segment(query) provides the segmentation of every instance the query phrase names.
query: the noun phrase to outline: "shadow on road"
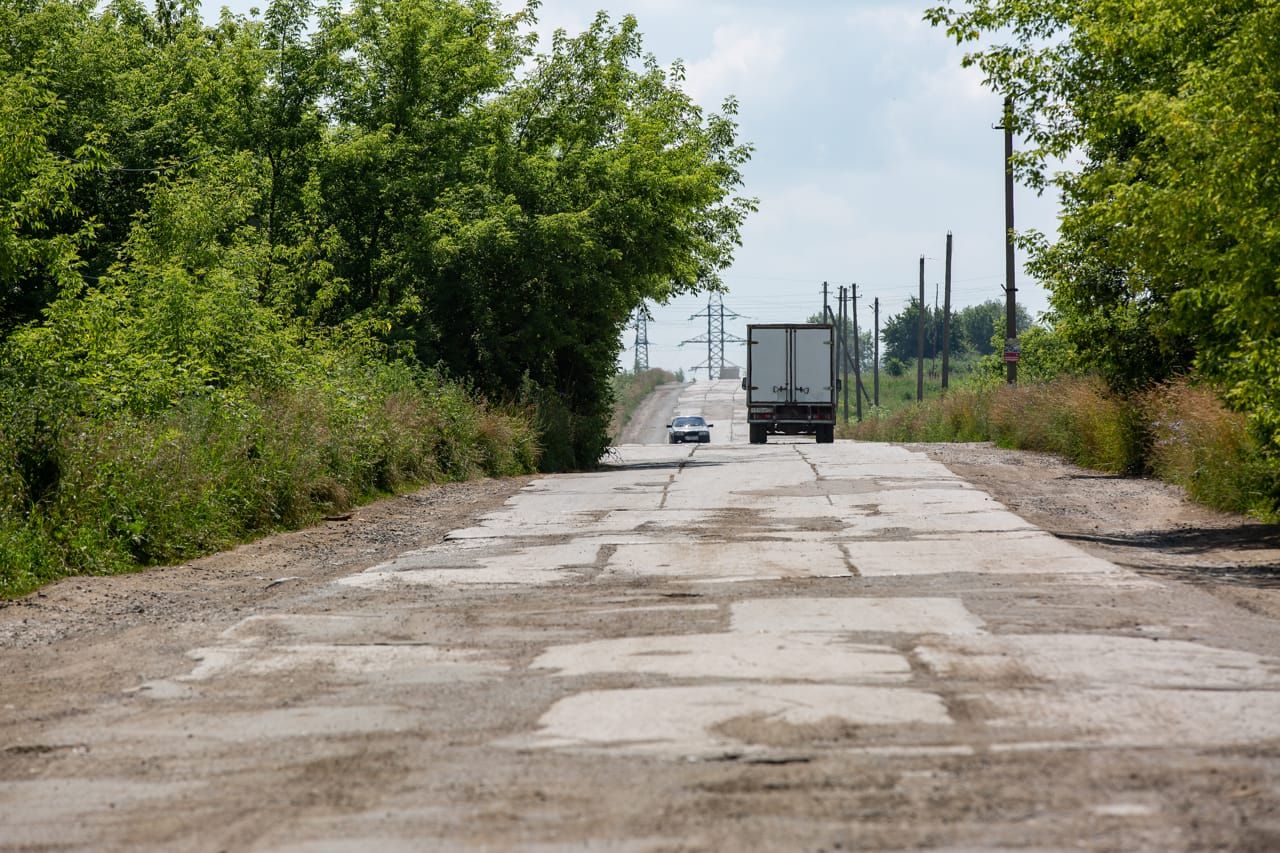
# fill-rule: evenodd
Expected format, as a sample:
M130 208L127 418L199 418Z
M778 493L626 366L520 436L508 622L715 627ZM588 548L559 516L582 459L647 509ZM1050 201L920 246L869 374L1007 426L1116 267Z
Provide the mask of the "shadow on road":
M606 458L597 469L603 471L628 470L680 470L686 468L719 466L729 464L730 460L702 460L692 457L687 457L675 460L651 461L629 463L624 460Z
M1060 533L1054 534L1064 540L1097 544L1115 548L1140 550L1157 559L1159 554L1198 555L1221 551L1249 552L1280 549L1280 526L1258 523L1245 523L1219 528L1174 529L1107 535ZM1280 564L1246 565L1229 563L1190 566L1114 560L1119 564L1147 575L1197 584L1224 584L1260 588L1280 588Z
M1145 531L1126 534L1101 535L1074 533L1057 533L1058 537L1066 540L1090 542L1117 547L1140 548L1187 554L1197 554L1219 549L1257 550L1280 549L1280 526L1258 523L1245 523L1219 528L1200 528Z

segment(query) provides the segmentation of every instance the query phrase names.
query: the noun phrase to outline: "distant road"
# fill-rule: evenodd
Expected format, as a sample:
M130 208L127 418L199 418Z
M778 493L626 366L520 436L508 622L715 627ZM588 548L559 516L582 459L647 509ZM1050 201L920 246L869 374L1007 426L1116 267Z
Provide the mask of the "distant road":
M674 412L681 392L686 386L682 383L672 383L658 386L639 406L623 430L618 444L660 444L666 442L666 425Z
M723 380L711 382L660 385L641 405L623 431L619 444L666 444L668 440L666 426L675 415L701 415L714 425L712 432L712 443L719 444L734 442L745 443L747 439L745 397L738 380Z

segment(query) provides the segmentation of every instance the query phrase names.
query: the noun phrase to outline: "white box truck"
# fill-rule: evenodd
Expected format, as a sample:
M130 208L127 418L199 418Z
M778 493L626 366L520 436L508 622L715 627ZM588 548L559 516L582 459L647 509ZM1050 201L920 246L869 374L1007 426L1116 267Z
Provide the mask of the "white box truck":
M814 435L818 443L831 443L834 439L837 391L834 328L831 324L762 324L747 326L747 372L742 384L747 393L747 412L750 443L765 443L769 434Z

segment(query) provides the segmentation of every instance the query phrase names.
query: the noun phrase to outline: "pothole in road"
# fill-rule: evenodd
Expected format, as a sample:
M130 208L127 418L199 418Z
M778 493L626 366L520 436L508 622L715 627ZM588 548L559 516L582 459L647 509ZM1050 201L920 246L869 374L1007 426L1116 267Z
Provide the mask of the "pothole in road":
M718 685L582 692L557 703L541 718L539 731L528 737L509 740L504 745L525 748L579 749L672 756L701 756L762 750L766 744L741 740L723 728L738 726L737 733L794 742L802 731L855 732L862 728L912 725L947 726L951 720L940 696L906 688L825 685L726 684ZM733 723L742 720L769 720L767 728L755 723Z

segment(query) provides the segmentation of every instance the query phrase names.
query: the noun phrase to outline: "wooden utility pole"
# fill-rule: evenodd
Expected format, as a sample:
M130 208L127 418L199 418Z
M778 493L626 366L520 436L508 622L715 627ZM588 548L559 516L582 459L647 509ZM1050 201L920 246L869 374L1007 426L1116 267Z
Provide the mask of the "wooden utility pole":
M949 230L946 239L945 269L944 286L945 290L944 303L941 386L944 393L948 389L949 375L949 363L952 267L953 235Z
M863 389L861 377L861 359L859 329L857 315L857 287L856 283L851 286L851 304L853 343L853 360L855 380L855 405L857 422L861 422L863 418Z
M839 292L840 316L838 326L840 345L840 362L842 379L843 401L843 417L845 424L849 422L848 344L845 329L847 325L847 290L846 286L841 286Z
M925 331L925 281L924 277L925 263L925 256L921 255L919 261L918 337L917 348L917 402L923 401L924 393L924 353Z
M1020 354L1016 349L1018 336L1016 303L1014 229L1014 178L1012 161L1013 155L1013 112L1011 99L1006 98L1004 112L1005 201L1006 305L1006 343L1004 356L1006 361L1008 385L1017 384L1017 358Z
M822 286L823 292L823 321L826 322L830 316L830 311L828 303L828 289L829 287L828 282L824 281Z
M880 404L880 368L879 347L880 341L879 300L877 296L874 301L874 335L873 339L874 359L874 375L873 379L874 393L874 405L878 408Z

